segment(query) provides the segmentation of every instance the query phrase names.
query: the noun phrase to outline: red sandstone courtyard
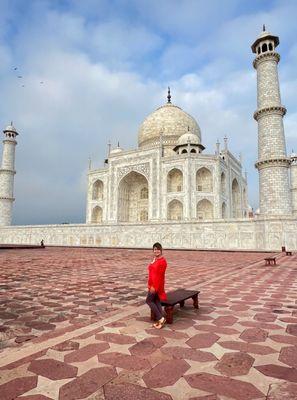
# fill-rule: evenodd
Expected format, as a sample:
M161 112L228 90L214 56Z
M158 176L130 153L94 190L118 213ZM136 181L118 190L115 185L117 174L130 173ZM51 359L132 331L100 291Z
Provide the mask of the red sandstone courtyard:
M54 248L0 251L0 399L47 400L91 399L96 400L138 399L151 400L287 400L297 399L297 256L277 254L277 266L264 266L265 253L165 251L169 266L167 272L167 289L191 288L200 290L199 300L200 308L196 311L189 300L182 310L177 307L172 324L159 331L151 327L148 308L144 303L146 292L146 268L151 259L151 251L144 250Z

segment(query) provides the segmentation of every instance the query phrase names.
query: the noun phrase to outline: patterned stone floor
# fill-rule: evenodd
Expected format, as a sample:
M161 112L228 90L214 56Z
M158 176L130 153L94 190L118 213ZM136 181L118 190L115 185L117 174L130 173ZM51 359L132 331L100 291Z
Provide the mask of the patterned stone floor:
M188 301L182 310L177 309L174 315L174 323L159 331L151 327L148 308L144 303L146 291L146 268L151 258L151 252L146 250L83 249L47 248L46 249L0 250L0 399L63 400L79 399L100 400L134 399L155 400L254 400L297 400L297 255L289 256L277 255L277 266L264 266L265 253L252 253L168 251L167 290L182 287L200 289L200 308L196 311Z

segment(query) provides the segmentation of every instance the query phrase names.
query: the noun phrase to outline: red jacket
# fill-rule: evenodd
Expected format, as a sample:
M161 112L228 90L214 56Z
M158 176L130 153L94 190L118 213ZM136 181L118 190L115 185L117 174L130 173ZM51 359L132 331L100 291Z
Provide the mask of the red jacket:
M148 281L148 285L149 289L152 285L154 287L161 301L162 300L166 300L166 294L164 289L165 283L165 272L167 267L167 263L165 258L164 257L160 257L151 263L148 267L149 274Z

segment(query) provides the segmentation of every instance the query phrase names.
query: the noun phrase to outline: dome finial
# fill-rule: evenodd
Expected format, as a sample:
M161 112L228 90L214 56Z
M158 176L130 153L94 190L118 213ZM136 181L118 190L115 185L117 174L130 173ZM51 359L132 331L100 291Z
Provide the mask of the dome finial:
M266 28L264 23L263 26L263 32L266 31Z
M168 99L167 103L170 104L171 102L171 98L170 87L168 87L168 90L167 101Z

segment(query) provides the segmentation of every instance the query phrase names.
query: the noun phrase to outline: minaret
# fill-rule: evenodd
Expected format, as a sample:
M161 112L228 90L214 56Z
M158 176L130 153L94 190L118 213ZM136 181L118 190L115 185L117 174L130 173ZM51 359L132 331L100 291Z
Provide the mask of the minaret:
M4 226L11 225L12 215L12 207L14 199L13 196L14 176L16 172L15 169L15 155L16 137L18 134L12 123L3 131L5 138L3 141L3 149L2 162L0 172L0 226Z
M290 165L290 160L286 154L286 149L283 122L283 117L286 113L286 109L281 103L277 66L280 59L279 55L275 50L279 43L279 38L266 31L264 24L263 31L251 47L256 56L253 65L257 72L257 109L254 114L254 118L258 123L258 160L255 165L259 172L260 215L267 217L272 217L286 215L292 215L291 195L290 190L288 169Z
M294 216L297 217L297 154L292 152L291 157L290 177L291 186L292 204L292 211Z

